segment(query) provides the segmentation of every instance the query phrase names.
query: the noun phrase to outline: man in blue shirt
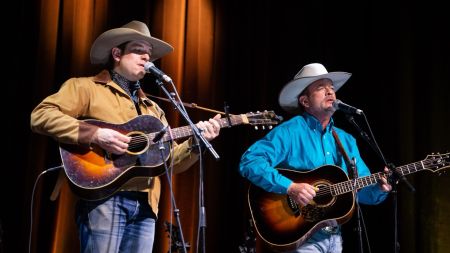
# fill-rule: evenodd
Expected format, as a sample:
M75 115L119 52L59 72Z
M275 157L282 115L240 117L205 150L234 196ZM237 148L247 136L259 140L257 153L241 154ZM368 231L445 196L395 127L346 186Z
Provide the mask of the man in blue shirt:
M254 143L243 155L240 162L240 173L254 184L267 192L283 195L287 194L294 203L293 211L298 204L299 209L314 205L313 198L320 192L319 185L294 179L284 175L277 168L306 172L325 165L334 165L339 167L348 175L350 170L349 162L356 162L357 176L362 177L372 175L361 157L354 137L341 129L335 127L332 117L336 109L332 106L336 98L335 92L350 78L351 74L344 72L328 72L322 64L314 63L304 66L297 74L292 81L285 85L279 95L279 103L284 110L298 115L276 127L263 138ZM303 253L318 252L328 252L333 253L342 252L342 240L338 223L334 221L333 226L322 226L318 229L314 229L312 234L291 243L270 244L279 246L287 252L299 252ZM360 203L367 204L377 204L385 200L391 187L384 176L378 182L358 190L357 198ZM277 214L273 221L276 227L283 223L282 214ZM256 222L257 231L267 228L267 224L259 227ZM306 217L298 216L307 221Z

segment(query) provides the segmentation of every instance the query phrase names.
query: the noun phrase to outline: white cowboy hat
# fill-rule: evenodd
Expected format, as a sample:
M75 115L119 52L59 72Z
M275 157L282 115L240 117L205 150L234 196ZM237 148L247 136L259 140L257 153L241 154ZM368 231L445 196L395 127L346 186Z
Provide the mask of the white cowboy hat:
M153 61L173 51L173 47L167 43L151 36L149 29L145 23L138 21L132 21L119 28L111 29L98 36L91 47L90 56L91 63L96 64L104 64L108 62L112 48L129 41L138 40L143 40L149 42L152 46L152 53L150 61Z
M331 72L329 73L323 65L319 63L312 63L307 65L306 65L295 75L294 79L285 85L282 89L279 95L279 103L282 108L288 112L293 113L299 112L299 106L298 97L303 91L307 87L312 83L317 80L326 78L331 80L333 83L335 91L342 87L345 82L351 77L351 73L343 72Z

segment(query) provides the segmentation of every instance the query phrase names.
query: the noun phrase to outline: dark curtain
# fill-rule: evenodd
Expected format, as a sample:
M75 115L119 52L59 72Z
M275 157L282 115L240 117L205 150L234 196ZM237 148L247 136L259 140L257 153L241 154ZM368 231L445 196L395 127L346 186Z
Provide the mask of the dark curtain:
M0 241L0 250L4 252L27 252L31 226L31 252L78 252L78 243L73 218L73 197L66 185L57 201L48 200L59 173L50 172L36 180L43 170L60 165L58 144L50 138L32 133L29 127L30 112L41 99L57 90L68 77L94 74L98 70L89 65L89 51L92 41L104 30L122 25L132 20L140 20L149 24L153 36L164 39L174 45L175 52L155 64L174 79L184 102L221 111L228 105L231 113L238 114L272 109L287 120L292 116L283 112L277 102L279 90L306 64L319 61L330 71L345 71L353 73L351 79L337 94L340 99L363 110L386 161L399 166L422 160L429 154L449 152L450 138L446 132L450 127L450 80L449 18L444 7L438 1L397 3L370 1L355 3L316 1L174 1L138 1L60 0L38 1L16 0L6 7L3 12L10 12L15 18L2 17L4 48L2 55L5 72L3 107L5 165L0 176L2 197ZM397 214L400 252L446 252L450 246L450 228L449 173L431 173L427 171L406 176L416 191L412 192L400 181L396 202L393 194L379 206L361 206L372 252L394 252L395 218ZM216 162L207 152L204 163L205 208L207 220L206 244L207 252L239 252L239 246L245 245L250 226L247 204L247 181L238 174L239 158L250 145L269 131L244 125L223 129L212 145L222 158ZM186 241L192 245L190 252L196 251L199 198L198 194L200 165L196 164L188 171L174 177L174 189ZM336 124L356 136L365 162L376 172L383 170L384 162L345 119L339 111L335 116ZM163 195L154 252L167 252L169 242L162 222L170 220L170 201L166 187ZM354 217L343 227L345 252L357 252L358 240ZM172 127L187 125L169 103L161 101ZM191 118L196 121L215 116L210 112L188 107ZM143 87L148 93L159 96L163 95L147 77ZM364 125L363 118L356 118Z

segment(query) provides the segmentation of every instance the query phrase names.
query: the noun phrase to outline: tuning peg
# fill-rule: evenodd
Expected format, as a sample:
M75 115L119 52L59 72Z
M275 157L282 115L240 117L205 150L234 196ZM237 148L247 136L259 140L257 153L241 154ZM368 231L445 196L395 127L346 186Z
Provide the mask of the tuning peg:
M267 127L269 128L268 129L270 130L274 127L271 125Z
M258 130L258 126L255 126L254 129L257 130Z

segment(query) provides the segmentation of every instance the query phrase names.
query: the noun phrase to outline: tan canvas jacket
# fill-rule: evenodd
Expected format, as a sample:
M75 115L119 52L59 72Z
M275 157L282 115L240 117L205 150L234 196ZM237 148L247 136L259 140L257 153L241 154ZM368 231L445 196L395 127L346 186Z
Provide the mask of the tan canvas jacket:
M71 78L64 83L58 92L45 98L31 113L31 129L35 132L50 136L59 142L89 146L94 133L98 127L84 122L83 119L94 119L116 124L123 124L138 116L134 103L128 94L117 84L112 81L108 71L104 70L95 76L89 77ZM149 202L153 210L157 214L161 187L160 180L158 176L152 180L137 178L127 183L124 188L128 190L149 191ZM173 157L176 165L173 172L178 173L190 167L198 158L196 154L190 152L191 138L180 144L175 144ZM158 105L146 97L143 91L139 89L139 105L141 112L158 118L164 125L168 124L163 111Z

